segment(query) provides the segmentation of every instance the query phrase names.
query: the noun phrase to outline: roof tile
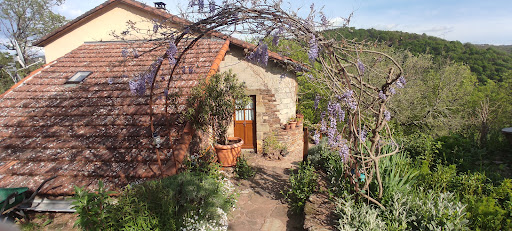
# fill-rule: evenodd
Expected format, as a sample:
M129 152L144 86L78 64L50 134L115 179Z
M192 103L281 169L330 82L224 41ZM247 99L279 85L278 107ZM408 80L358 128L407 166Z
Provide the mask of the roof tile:
M34 189L46 178L55 175L60 176L48 184L43 193L54 195L68 195L73 193L73 185L94 189L101 178L110 190L118 190L126 184L157 177L160 173L154 148L152 144L149 115L150 111L148 92L144 97L135 96L129 91L128 83L134 76L147 70L149 65L166 49L160 46L161 42L106 42L84 44L56 61L35 73L0 98L0 187L15 187L26 186ZM198 84L200 79L206 77L226 41L216 39L201 39L177 68L178 74L170 84L172 91L180 92L179 107L182 111L190 89ZM164 101L163 97L155 97L153 109L156 132L166 138L162 144L161 153L163 163L173 160L168 154L171 146L168 135L177 129L166 127L170 115L165 115ZM171 69L166 59L155 82L158 87L154 90L155 94L163 96L162 86L166 85ZM147 53L138 58L125 60L120 53L124 47L135 47L141 54L152 48L156 48L154 52ZM82 83L71 85L65 83L76 71L94 71ZM194 73L182 73L181 68L193 66Z

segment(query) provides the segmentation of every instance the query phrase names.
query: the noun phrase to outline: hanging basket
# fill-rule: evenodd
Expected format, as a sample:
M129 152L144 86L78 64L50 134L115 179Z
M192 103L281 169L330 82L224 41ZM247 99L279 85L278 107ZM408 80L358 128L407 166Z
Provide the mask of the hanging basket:
M229 137L228 140L229 145L225 145L215 144L214 146L218 159L219 163L224 167L231 167L236 165L237 159L240 155L243 142L242 138L236 137Z

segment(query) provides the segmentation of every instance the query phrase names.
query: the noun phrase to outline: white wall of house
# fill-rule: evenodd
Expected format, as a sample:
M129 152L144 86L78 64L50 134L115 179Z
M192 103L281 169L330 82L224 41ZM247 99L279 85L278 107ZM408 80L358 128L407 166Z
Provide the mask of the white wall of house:
M61 36L55 40L44 46L46 61L48 63L66 54L86 42L97 41L112 41L117 39L112 34L112 32L119 34L128 28L127 23L130 21L136 23L136 27L140 30L138 34L132 30L130 34L126 39L131 40L139 40L144 38L153 27L153 20L156 16L131 6L119 3L115 3L100 10L82 22L74 24L71 28L66 29L67 33Z

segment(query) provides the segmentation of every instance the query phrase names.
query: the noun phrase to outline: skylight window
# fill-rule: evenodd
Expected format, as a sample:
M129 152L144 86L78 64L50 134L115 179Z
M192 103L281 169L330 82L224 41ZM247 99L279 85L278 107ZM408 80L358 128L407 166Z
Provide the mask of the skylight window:
M79 71L69 79L66 82L66 84L76 84L80 83L88 76L93 72L87 71Z

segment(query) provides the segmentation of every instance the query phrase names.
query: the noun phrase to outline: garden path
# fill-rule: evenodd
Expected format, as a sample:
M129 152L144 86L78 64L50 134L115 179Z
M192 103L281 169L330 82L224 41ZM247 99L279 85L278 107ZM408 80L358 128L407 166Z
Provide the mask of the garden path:
M254 230L265 231L299 231L303 230L304 218L302 214L298 215L291 212L288 207L281 192L285 190L288 184L289 175L292 169L297 167L302 160L302 153L290 154L280 160L267 160L260 155L253 152L245 151L243 153L247 159L249 164L256 170L255 176L247 180L241 180L231 177L232 181L239 193L239 197L235 209L230 216L228 230L237 231L250 231Z

